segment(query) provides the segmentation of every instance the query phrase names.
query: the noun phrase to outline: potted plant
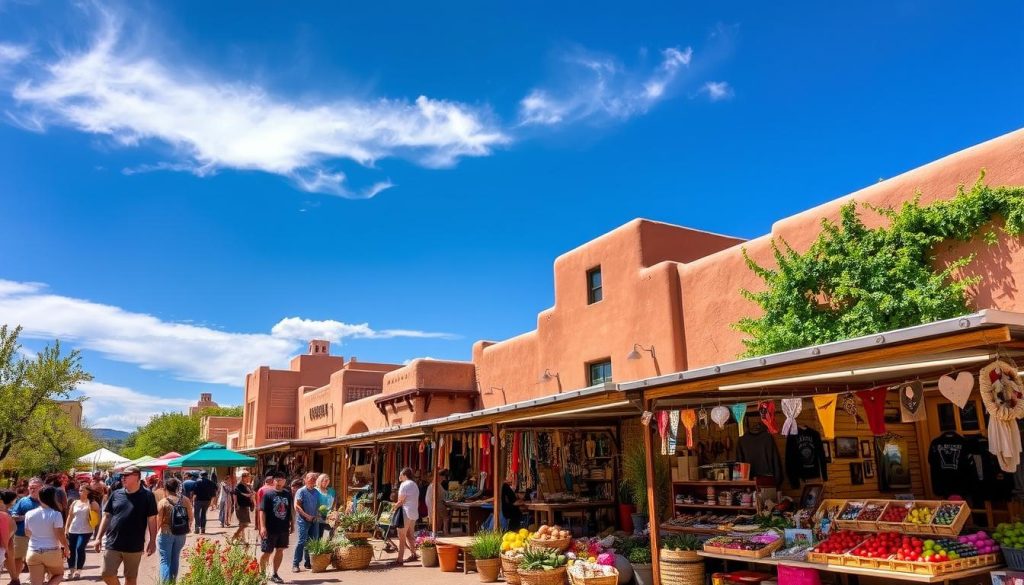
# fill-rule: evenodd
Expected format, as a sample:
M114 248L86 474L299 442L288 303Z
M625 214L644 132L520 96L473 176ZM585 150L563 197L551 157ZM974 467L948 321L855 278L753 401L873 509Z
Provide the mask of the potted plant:
M312 572L316 573L325 572L332 562L337 544L327 539L319 538L308 540L304 547L310 556Z
M644 531L647 527L648 522L647 475L647 466L646 455L642 442L637 441L624 451L622 462L623 474L621 481L621 487L630 494L632 501L636 508L636 512L632 514L634 532L639 533ZM655 455L655 462L654 474L655 485L654 492L657 496L656 507L662 515L668 508L668 499L670 491L670 481L671 477L669 464L666 458Z
M660 555L662 559L667 560L691 562L701 561L701 558L696 551L703 550L703 544L701 540L692 535L686 534L674 534L666 537L663 541Z
M632 492L629 485L624 481L620 481L618 491L618 513L619 527L623 532L630 533L634 532L634 526L632 516L637 511L632 502Z
M537 547L529 547L523 550L518 570L521 585L562 585L565 581L565 576L568 559L565 555L555 550Z
M359 570L367 568L372 560L373 550L367 539L357 538L352 539L342 536L335 541L336 547L334 565L338 568L344 570Z
M484 583L491 583L497 581L501 566L500 556L503 542L501 533L497 531L481 531L474 536L469 548L469 552L475 561L480 581Z
M419 551L422 562L422 566L427 567L434 567L438 566L438 560L436 546L436 539L432 534L426 531L422 531L416 536L415 544Z
M376 519L373 513L367 510L359 510L349 514L340 515L339 520L339 525L348 539L369 539L376 523Z
M652 555L649 546L635 546L629 553L628 558L633 570L636 585L653 585Z

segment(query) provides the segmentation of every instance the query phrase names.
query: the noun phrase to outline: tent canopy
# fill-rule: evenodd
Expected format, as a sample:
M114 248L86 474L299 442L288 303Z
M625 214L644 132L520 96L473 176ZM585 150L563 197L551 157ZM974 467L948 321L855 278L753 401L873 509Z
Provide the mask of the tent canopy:
M164 460L169 460L181 457L181 454L175 451L171 451L162 455L157 459Z
M176 468L185 467L233 467L254 465L257 459L230 450L218 443L208 442L192 452L167 462L168 467Z
M128 461L128 459L105 448L100 448L79 458L77 462L82 465L99 466L107 466L120 464Z

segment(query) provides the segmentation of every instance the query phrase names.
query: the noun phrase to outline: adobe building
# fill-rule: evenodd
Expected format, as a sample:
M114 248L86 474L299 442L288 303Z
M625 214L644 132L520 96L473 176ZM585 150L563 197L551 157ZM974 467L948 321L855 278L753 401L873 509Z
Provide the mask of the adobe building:
M203 442L215 442L230 448L237 448L237 435L242 426L243 417L217 416L203 416L200 421L201 427L201 437ZM228 438L229 435L234 435L236 439L234 446L232 446Z
M191 416L206 409L217 408L220 406L212 400L212 393L201 393L196 405L189 407L189 415Z
M59 400L55 402L61 410L63 412L67 415L72 424L77 428L81 428L83 417L83 406L81 400L70 399L72 400Z
M798 251L806 250L818 235L822 218L837 220L841 206L851 200L881 206L897 206L921 193L921 204L954 197L960 184L972 185L984 168L990 185L1024 185L1024 130L1018 130L775 223L770 233L750 241L638 218L557 258L554 264L554 306L538 313L536 329L503 341L478 341L472 348L472 362L416 360L405 366L360 363L330 356L327 342L311 341L309 354L293 358L289 371L260 367L246 378L245 420L239 444L251 448L282 441L312 441L403 425L456 413L502 405L612 382L625 382L732 360L743 352L742 334L732 327L740 318L757 315L758 308L739 293L742 288L757 290L762 284L743 259L743 250L762 265L772 265L771 240L784 240ZM978 254L966 273L983 277L970 296L975 307L1024 312L1024 299L1019 290L1024 271L1022 241L1002 235L995 246L977 240L940 249L940 258ZM870 227L880 225L884 219L865 210L861 216Z

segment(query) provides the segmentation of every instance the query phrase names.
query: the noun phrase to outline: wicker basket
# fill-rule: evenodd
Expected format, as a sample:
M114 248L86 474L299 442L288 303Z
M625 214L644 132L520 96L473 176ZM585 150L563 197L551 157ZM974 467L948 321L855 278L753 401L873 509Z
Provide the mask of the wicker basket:
M337 563L342 570L359 570L367 568L372 560L373 554L373 550L372 546L350 546L340 548L335 552Z
M344 534L346 538L350 540L354 540L359 539L368 540L372 537L372 533L368 532L350 532L346 531Z
M323 553L325 554L311 555L311 571L314 573L321 573L326 571L332 563L334 555L330 553Z
M684 562L665 560L660 564L661 576L661 583L664 585L704 585L705 581L705 569L703 559L698 556L699 561L690 561Z
M518 570L519 559L509 558L502 554L501 557L502 570L505 577L506 582L512 585L520 585L520 580Z
M660 549L660 558L663 560L670 561L693 562L702 561L702 557L695 551L689 550L678 550Z
M533 546L538 547L552 549L561 552L565 552L571 546L573 539L570 537L565 539L553 540L542 540L535 538L531 538L530 542Z
M519 574L521 585L565 585L567 572L565 567L560 567L552 570L526 571L519 570Z
M617 571L614 575L606 576L582 577L577 576L570 572L568 573L570 584L573 585L618 585L618 575Z

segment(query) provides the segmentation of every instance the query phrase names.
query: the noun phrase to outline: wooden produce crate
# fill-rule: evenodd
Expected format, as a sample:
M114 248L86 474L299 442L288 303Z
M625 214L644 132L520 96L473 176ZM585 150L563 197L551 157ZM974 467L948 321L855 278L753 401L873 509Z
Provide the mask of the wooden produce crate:
M839 519L848 512L851 507L858 506L863 507L867 500L847 500L841 509L839 514L834 521L834 525L839 527L841 529L860 531L864 530L856 519L856 517L849 519Z
M934 525L930 524L917 524L905 521L902 525L903 527L901 531L906 534L919 534L932 535L936 534ZM932 512L933 516L941 502L932 500L915 500L912 507L908 512L908 519L910 514L915 509L924 507L929 508Z
M768 545L762 549L750 551L746 550L711 546L704 544L704 551L710 553L727 555L750 558L763 558L769 556L773 552L779 549L785 540L781 538L773 543Z
M812 551L807 554L806 559L807 562L823 564L828 564L841 565L843 555L824 553L817 553Z
M960 532L970 516L970 509L966 502L952 502L946 501L939 505L958 505L960 508L952 523L949 525L936 524L933 517L932 527L933 534L953 537L958 536Z
M931 563L925 562L892 560L893 571L927 575L939 575L992 565L996 565L1000 559L998 553L965 558L939 563Z
M877 519L873 520L865 520L861 519L868 506L874 505L880 507L879 519L885 510L890 503L888 500L869 500L865 502L865 506L855 523L856 523L858 527L857 530L861 531L876 532L881 530L880 525L881 523ZM894 529L889 529L897 532L901 531Z
M880 521L876 523L878 532L896 532L906 534L906 522L888 522ZM901 507L907 507L909 514L909 509L913 508L915 502L906 500L889 500L886 508L883 512L883 516L890 508Z
M813 516L815 523L822 518L827 511L834 508L840 509L845 505L846 501L845 499L824 499L821 503Z
M847 567L864 568L884 570L895 570L891 559L881 559L857 556L852 554L841 555L840 562L834 564L840 564Z

